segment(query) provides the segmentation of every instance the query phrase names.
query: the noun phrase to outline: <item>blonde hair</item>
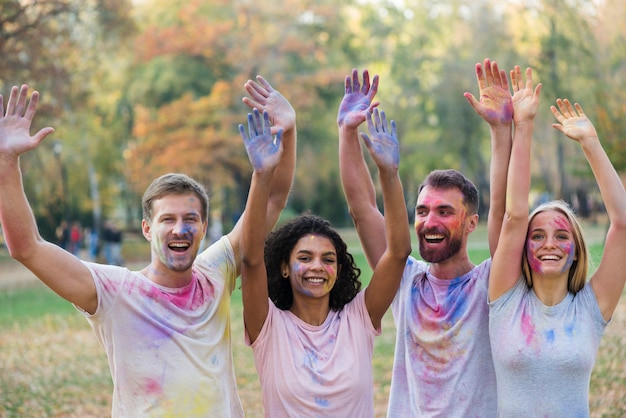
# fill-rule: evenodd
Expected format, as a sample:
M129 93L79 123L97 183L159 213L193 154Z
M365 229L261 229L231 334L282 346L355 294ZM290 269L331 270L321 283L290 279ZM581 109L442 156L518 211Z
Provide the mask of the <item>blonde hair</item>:
M529 225L537 214L548 211L557 212L563 214L567 219L572 229L572 233L575 245L575 259L569 270L568 277L568 292L575 294L583 288L586 282L589 257L581 227L571 207L565 202L561 200L555 200L540 205L532 211L529 217ZM529 287L533 287L531 269L528 261L526 249L523 253L522 266L522 270Z

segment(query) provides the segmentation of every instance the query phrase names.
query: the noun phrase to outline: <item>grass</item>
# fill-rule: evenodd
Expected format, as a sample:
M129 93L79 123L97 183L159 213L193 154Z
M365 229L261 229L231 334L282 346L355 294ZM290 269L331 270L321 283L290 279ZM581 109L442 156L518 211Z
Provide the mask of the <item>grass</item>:
M0 418L25 417L110 417L112 385L105 355L84 318L68 303L37 282L32 286L0 289ZM626 417L626 301L624 296L612 321L608 327L599 349L591 381L590 402L593 417ZM250 348L244 345L241 299L240 291L236 290L232 298L232 323L233 349L239 392L248 418L262 416L261 392ZM385 416L392 367L395 333L391 315L389 311L383 321L383 334L376 339L373 363L375 386L376 416ZM480 229L472 235L470 243L470 257L476 264L489 256L484 229ZM341 231L363 272L364 283L371 275L353 230ZM147 247L140 239L125 241L123 252L128 262L140 261L141 256L149 254ZM592 255L602 254L601 239L593 239L590 251ZM0 252L0 269L10 261L5 253ZM418 252L414 242L414 253Z

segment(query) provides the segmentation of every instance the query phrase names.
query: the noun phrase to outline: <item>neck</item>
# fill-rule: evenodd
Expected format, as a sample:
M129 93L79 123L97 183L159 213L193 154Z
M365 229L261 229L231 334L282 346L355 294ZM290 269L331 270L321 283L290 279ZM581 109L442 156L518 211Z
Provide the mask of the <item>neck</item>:
M568 279L567 274L556 276L545 276L533 271L532 276L533 289L539 300L546 306L553 306L559 303L564 299L568 292Z
M191 281L193 276L191 268L184 271L174 271L166 268L160 264L156 265L154 262L140 271L141 273L153 282L164 287L175 288L180 288L188 285Z
M294 298L294 302L289 310L300 319L305 322L312 325L317 326L321 325L326 319L330 311L328 298L318 299L304 303Z
M444 280L452 280L465 274L472 270L475 266L470 260L466 252L461 251L445 261L438 263L431 263L429 266L430 273L439 279Z

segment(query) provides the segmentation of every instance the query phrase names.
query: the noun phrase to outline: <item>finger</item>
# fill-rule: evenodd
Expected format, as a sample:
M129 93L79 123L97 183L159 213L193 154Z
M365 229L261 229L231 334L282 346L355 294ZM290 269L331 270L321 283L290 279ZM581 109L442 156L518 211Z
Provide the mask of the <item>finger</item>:
M263 114L263 134L266 135L271 135L271 126L269 118L269 113L266 111L264 111Z
M559 124L552 124L552 127L558 130L563 133L565 133L563 125Z
M369 91L370 86L369 73L367 69L363 70L363 84L361 90L362 94L367 96Z
M45 127L47 128L43 128L34 135L33 138L36 142L36 146L38 146L41 141L50 134L54 132L54 129L51 127Z
M254 117L252 113L248 113L247 117L248 121L248 137L251 138L255 136L256 136L256 132L255 128Z
M550 109L555 118L561 123L564 118L563 116L560 112L553 104L552 106L551 104Z
M269 95L269 93L263 88L253 81L249 80L245 85L245 88L249 95L256 100L264 102Z
M25 114L25 118L31 123L36 113L37 106L39 101L39 93L38 91L34 91L31 96L31 98Z
M494 84L498 86L502 86L502 84L500 72L497 62L492 62L491 66L491 70L493 81Z
M245 104L252 109L256 108L263 109L264 107L262 104L250 98L246 97L245 97L243 98L242 99L243 103Z
M380 111L380 115L382 131L384 132L388 132L389 131L387 121L386 114L384 111Z
M7 105L7 109L6 114L8 116L13 114L14 113L17 102L18 92L18 87L16 86L12 86L9 98Z
M480 91L484 90L487 86L485 79L485 78L482 67L480 63L478 63L475 68L476 76L479 87L479 91Z
M568 99L564 99L564 101L563 102L568 112L571 117L575 117L577 116L572 105Z
M537 101L539 100L542 88L542 83L539 83L535 88L534 92L534 96Z
M526 87L527 89L532 90L533 88L533 79L532 70L529 66L527 69L526 67Z
M350 94L352 91L351 81L350 76L346 76L345 79L345 89L344 94Z
M397 129L395 120L391 120L391 133L392 137L396 139L397 141Z
M267 92L271 94L274 90L274 89L269 82L260 75L257 75L256 80L257 78L258 83L264 87Z
M509 91L509 87L508 80L506 75L506 71L502 70L500 70L500 83L502 87L508 91Z
M280 149L282 142L283 129L282 128L277 131L275 139L275 144L278 149Z
M22 116L25 108L26 108L26 104L28 91L28 86L24 84L24 85L21 86L17 103L15 110L15 114L19 116Z
M263 132L263 121L262 116L259 110L260 109L255 108L254 110L253 108L254 122L255 132L256 136L261 135Z
M374 124L377 132L381 132L382 130L381 125L381 121L380 112L378 108L375 108L373 114Z
M376 127L375 129L374 123L372 117L373 113L379 109L374 109L374 112L366 112L366 119L368 127L369 132L371 133L376 132Z
M359 77L357 69L353 69L352 76L352 92L356 92L360 91L360 86Z
M464 96L472 107L476 110L478 105L479 105L479 101L470 93L465 91Z
M487 85L493 85L494 82L493 77L492 68L490 58L489 60L488 58L484 60L484 70L485 72Z
M377 93L378 88L379 84L379 76L377 75L376 74L373 78L372 84L370 90L369 88L368 96L371 101L373 98Z
M583 117L587 117L586 116L580 104L579 103L575 103L574 105L577 111L579 116Z
M239 132L242 139L244 143L244 145L247 141L248 136L246 135L245 128L243 124L239 124Z

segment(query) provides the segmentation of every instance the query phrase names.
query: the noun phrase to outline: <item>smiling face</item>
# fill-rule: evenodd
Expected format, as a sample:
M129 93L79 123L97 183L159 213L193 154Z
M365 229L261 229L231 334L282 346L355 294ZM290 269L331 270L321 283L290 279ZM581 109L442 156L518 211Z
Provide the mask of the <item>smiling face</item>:
M288 274L295 300L303 297L308 298L330 298L330 292L336 283L338 271L337 256L336 250L331 240L324 236L313 234L307 234L301 237L292 250L289 259L289 265L283 265L283 276Z
M415 230L418 238L420 255L426 261L432 263L440 263L447 260L457 254L465 246L468 234L465 232L471 232L477 220L477 215L470 215L464 203L462 192L457 188L438 189L427 186L420 191L415 211Z
M190 269L196 256L206 231L206 222L202 222L202 206L198 197L192 193L184 194L169 194L155 200L152 205L152 218L150 222L143 220L142 225L143 234L151 244L152 262L152 267L159 271L168 270L178 272L183 272Z
M546 275L555 275L567 277L568 272L576 259L576 247L571 226L566 216L556 211L548 210L537 214L531 221L526 243L526 254L530 268L534 272Z

